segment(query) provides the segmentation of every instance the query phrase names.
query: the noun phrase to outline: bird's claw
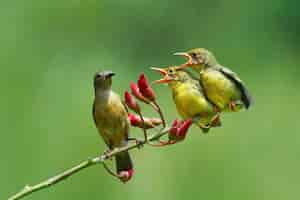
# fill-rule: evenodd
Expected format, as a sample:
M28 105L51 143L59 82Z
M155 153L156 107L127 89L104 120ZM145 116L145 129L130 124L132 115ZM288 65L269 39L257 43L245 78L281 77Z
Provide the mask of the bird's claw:
M140 149L144 146L144 142L140 140L136 139L135 141L138 149Z
M143 146L145 142L136 138L128 138L128 140L133 140L136 144L138 149L141 149Z
M113 151L109 149L108 149L104 150L104 151L101 156L102 156L107 159L107 158L111 157L108 155ZM109 159L112 160L112 158Z
M206 125L202 124L198 124L198 125L205 134L208 133L211 127L211 124L204 124Z
M242 102L238 101L231 101L229 104L229 109L234 112L236 112L243 108L244 104Z
M210 127L220 127L222 124L220 119L220 115L218 114L216 115L212 118L212 119L210 123Z
M201 128L204 134L207 134L209 132L210 128L211 127L203 127Z

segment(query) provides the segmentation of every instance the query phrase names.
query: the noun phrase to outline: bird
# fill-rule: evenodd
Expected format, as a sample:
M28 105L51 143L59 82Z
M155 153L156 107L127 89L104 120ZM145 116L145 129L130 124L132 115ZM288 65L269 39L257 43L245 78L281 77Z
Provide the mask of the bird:
M93 105L92 115L97 129L100 135L108 147L108 151L112 151L116 148L120 148L126 146L128 142L129 138L129 122L126 109L118 94L112 90L112 77L116 74L111 71L102 71L96 73L94 77L94 85L95 95ZM117 174L121 181L126 182L131 178L133 171L133 164L130 156L128 151L124 151L115 155L116 168Z
M204 89L207 98L221 110L224 111L231 111L235 112L240 110L244 108L248 110L253 103L253 100L244 82L240 79L236 73L218 63L216 58L213 53L208 50L204 48L196 48L190 50L186 52L178 52L174 54L187 58L188 60L185 64L181 65L182 70L183 69L190 67L198 73L199 73L199 77L200 83Z
M180 116L184 119L192 118L193 122L197 124L199 128L201 128L204 133L207 133L211 127L221 126L220 114L213 104L207 99L203 93L203 89L199 83L199 81L194 79L186 72L182 70L177 70L177 66L171 66L166 68L162 68L152 67L151 69L158 72L164 76L162 79L154 81L156 83L168 83L168 85L172 91L172 95L178 112Z

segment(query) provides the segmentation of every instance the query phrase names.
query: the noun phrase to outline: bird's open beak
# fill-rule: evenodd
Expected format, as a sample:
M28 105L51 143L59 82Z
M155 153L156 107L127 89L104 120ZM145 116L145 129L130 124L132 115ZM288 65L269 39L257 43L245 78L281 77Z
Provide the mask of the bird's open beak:
M164 69L163 68L151 67L151 69L160 73L163 77L162 79L156 80L152 82L154 83L167 83L171 81L172 80L168 75L167 71Z
M184 52L177 52L173 54L173 55L177 56L181 56L187 59L186 63L183 64L179 67L183 68L187 67L193 64L193 60L192 58L188 53Z
M162 75L164 76L167 75L167 71L164 69L162 68L152 67L149 69L151 69L158 72Z

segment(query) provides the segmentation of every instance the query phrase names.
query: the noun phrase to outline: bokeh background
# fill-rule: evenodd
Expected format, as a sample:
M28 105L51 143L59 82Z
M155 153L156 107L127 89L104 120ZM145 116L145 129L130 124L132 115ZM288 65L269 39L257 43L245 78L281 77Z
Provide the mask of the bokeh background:
M136 80L139 73L144 72L152 81L159 76L149 70L149 66L163 66L182 63L183 59L172 56L173 52L186 50L196 47L206 47L215 53L219 61L239 74L246 83L255 99L255 106L247 112L225 114L223 118L223 127L211 131L210 135L202 135L198 128L193 128L185 142L163 149L146 147L132 152L135 164L136 173L134 179L126 185L120 183L105 173L101 166L94 166L49 189L34 194L26 199L131 199L229 199L290 200L299 198L300 176L299 172L300 162L299 134L300 122L298 117L300 96L299 65L300 3L292 0L282 0L262 1L258 0L242 1L213 0L207 1L168 1L132 0L128 1L88 0L84 1L76 0L33 0L21 1L1 0L0 5L0 52L1 58L0 89L1 93L0 104L1 135L0 146L0 198L5 199L26 185L36 183L65 169L85 159L102 153L105 147L98 135L91 118L91 109L93 96L92 77L97 70L110 69L117 73L113 85L114 89L121 94L127 88L130 80ZM167 87L155 86L161 104L169 122L177 115L171 99L171 94ZM141 136L140 130L132 129L132 135ZM155 115L147 109L147 115Z

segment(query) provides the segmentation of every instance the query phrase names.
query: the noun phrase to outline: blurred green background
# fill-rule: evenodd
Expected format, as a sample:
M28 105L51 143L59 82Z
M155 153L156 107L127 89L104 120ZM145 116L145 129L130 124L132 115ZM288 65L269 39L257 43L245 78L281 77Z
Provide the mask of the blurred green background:
M221 199L232 200L236 199L285 200L299 198L300 175L299 171L300 163L299 133L300 123L298 116L300 96L299 65L300 3L292 0L253 1L228 1L224 0L198 1L170 1L132 0L127 1L89 0L54 0L50 1L40 0L15 1L2 0L0 4L0 48L1 60L0 87L1 93L0 104L1 136L0 149L2 161L0 167L0 198L5 199L10 195L18 191L26 184L36 183L65 169L87 158L102 153L105 148L94 126L91 115L91 109L93 96L92 77L97 70L110 69L117 73L112 87L121 94L127 88L130 80L136 80L140 72L144 72L152 80L159 78L157 74L150 71L149 66L163 66L182 63L183 59L172 56L173 52L186 50L196 47L205 47L214 52L221 63L238 73L246 83L255 99L255 106L247 112L232 113L223 115L223 128L212 130L209 135L202 135L199 129L193 127L185 142L163 149L146 147L132 152L135 164L136 173L133 180L125 185L120 183L105 173L101 166L94 166L51 188L32 195L26 199L131 199ZM154 86L169 123L176 113L168 87ZM141 135L140 130L132 129L133 135ZM151 114L148 108L146 114Z

